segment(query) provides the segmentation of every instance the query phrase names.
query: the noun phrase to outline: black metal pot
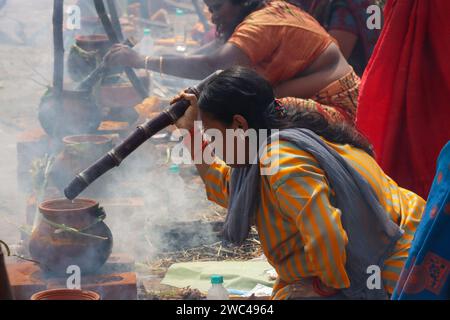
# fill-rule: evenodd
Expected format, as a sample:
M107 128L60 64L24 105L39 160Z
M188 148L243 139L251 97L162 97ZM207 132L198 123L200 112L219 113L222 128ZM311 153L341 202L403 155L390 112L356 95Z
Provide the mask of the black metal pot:
M41 125L47 134L53 137L62 137L70 135L95 133L101 121L101 112L90 93L86 91L79 91L63 90L61 99L62 105L58 105L58 100L51 89L41 98L38 113L38 117Z

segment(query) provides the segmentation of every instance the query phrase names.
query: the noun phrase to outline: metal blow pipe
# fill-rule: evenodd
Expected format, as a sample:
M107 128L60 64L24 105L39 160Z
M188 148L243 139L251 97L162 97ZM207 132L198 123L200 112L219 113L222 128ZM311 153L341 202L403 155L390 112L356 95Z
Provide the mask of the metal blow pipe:
M174 123L183 116L189 106L189 101L182 100L175 103L168 109L162 112L156 117L140 125L122 142L111 150L89 167L78 174L63 191L67 199L73 200L93 182L105 173L115 167L119 166L122 161L148 139L161 130ZM210 75L195 86L187 89L187 92L198 95L207 82L219 75L221 71L219 70Z

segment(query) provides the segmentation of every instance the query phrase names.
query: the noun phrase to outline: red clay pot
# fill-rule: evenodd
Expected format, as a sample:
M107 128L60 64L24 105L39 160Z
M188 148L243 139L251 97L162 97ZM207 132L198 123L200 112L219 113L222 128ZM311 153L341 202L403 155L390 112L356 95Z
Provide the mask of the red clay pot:
M97 271L106 261L111 253L113 242L111 231L100 217L105 214L96 201L88 199L76 199L72 202L66 199L55 199L46 201L40 204L39 210L42 215L42 219L36 228L32 233L29 244L29 250L32 258L40 263L40 266L43 271L59 275L65 274L68 266L72 265L76 265L80 267L82 274L88 274ZM85 235L79 233L66 231L60 226L62 225L82 231Z
M52 290L47 290L35 293L31 296L31 300L100 300L100 295L96 292L84 290L62 289L50 289Z
M64 145L64 149L56 158L51 171L50 176L51 181L58 189L62 191L78 173L85 169L113 148L113 145L111 137L100 135L74 135L72 136L67 136L62 139ZM102 192L102 186L98 185L101 188L89 188L86 192L86 196L93 197Z
M75 38L75 45L70 48L67 63L68 72L72 80L76 81L80 81L92 72L112 45L108 38L105 34L95 34L91 35L77 35Z
M128 80L127 82L108 84L103 84L100 89L99 98L99 104L101 108L113 109L116 108L134 108L138 104L142 102L142 98L135 89L131 83ZM146 72L141 72L137 74L145 88L149 88L150 84L150 80Z
M75 41L78 46L84 50L89 51L99 51L102 53L106 53L106 52L111 46L112 45L108 38L105 34L93 34L91 35L78 35L75 37Z
M98 135L75 135L71 136L67 136L63 138L63 140L64 144L68 146L73 145L88 143L90 144L94 144L101 147L101 146L108 145L108 148L111 142L111 138L106 136Z

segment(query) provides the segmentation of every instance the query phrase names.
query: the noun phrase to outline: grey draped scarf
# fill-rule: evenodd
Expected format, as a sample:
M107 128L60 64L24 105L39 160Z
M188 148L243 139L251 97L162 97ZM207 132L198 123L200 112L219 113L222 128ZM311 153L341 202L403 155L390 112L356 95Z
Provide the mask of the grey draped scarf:
M378 289L368 289L367 282L369 276L367 268L371 266L378 266L382 271L385 260L392 252L397 241L402 235L402 231L390 218L379 202L374 192L368 183L350 164L313 132L307 129L294 128L282 130L269 138L272 142L276 139L286 140L294 144L300 149L310 153L318 162L320 166L324 171L331 188L335 193L335 207L341 210L342 225L348 236L348 243L346 247L346 271L350 281L350 287L342 290L343 294L350 299L386 299L387 295L383 285ZM237 244L241 243L247 238L257 207L260 195L260 171L258 163L244 167L233 169L231 175L228 214L224 226L224 235L225 239Z

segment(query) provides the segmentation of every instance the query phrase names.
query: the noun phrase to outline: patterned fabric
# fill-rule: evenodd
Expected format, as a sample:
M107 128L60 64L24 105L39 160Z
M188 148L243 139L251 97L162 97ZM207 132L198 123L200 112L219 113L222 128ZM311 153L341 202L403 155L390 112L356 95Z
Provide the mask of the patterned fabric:
M356 45L352 53L349 58L349 62L354 68L357 74L361 76L371 56L376 43L381 32L377 29L371 30L365 25L368 18L366 10L369 6L374 4L375 0L353 0L349 1L335 1L336 3L333 9L326 30L340 30L352 33L358 37Z
M340 79L332 83L310 99L303 99L289 97L280 99L282 103L293 106L297 106L299 109L312 110L320 112L331 122L336 122L338 123L347 122L353 125L355 124L358 96L359 92L360 78L352 71L347 75Z
M361 76L371 56L381 31L377 29L371 30L367 28L366 23L369 16L366 11L368 7L375 4L375 0L296 0L298 4L316 18L319 22L327 31L336 30L342 30L353 34L358 37L355 47L348 60L355 70L358 75Z
M297 7L284 1L274 0L263 8L248 15L241 24L237 26L234 32L228 41L241 49L249 57L253 67L273 85L293 78L309 66L334 40L317 21L308 14Z
M323 171L319 166L315 158L286 141L280 141L279 145L274 143L268 146L268 153L274 160L270 162L279 168L276 174L261 177L260 193L261 199L256 212L255 222L265 255L276 270L279 276L273 295L273 299L285 299L289 296L288 285L306 277L318 277L325 286L339 289L349 287L349 280L345 270L347 235L341 224L341 211L333 206L333 195ZM392 220L398 224L405 232L397 243L394 253L386 260L382 275L386 290L392 292L407 256L413 236L422 214L425 204L423 199L409 191L401 188L384 173L373 159L365 152L347 145L334 144L326 141L329 146L335 150L351 164L364 177L374 190L381 204ZM205 177L206 192L209 199L224 207L228 207L229 185L231 170L223 161L216 159L215 163L211 165Z
M399 281L392 298L396 300L421 299L450 299L450 249L449 249L450 237L450 143L447 143L440 155L438 160L437 171L428 200L425 212L416 232L415 238L411 246L410 254L403 270Z

